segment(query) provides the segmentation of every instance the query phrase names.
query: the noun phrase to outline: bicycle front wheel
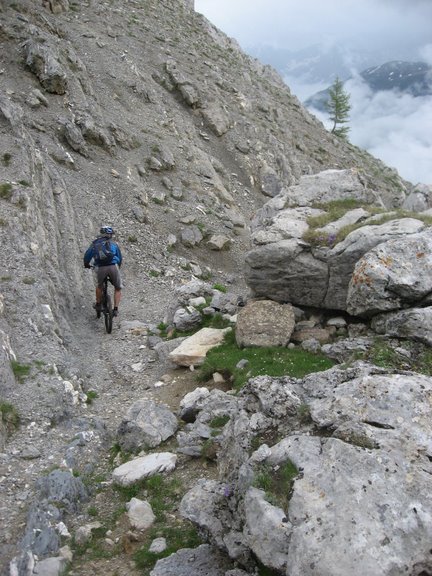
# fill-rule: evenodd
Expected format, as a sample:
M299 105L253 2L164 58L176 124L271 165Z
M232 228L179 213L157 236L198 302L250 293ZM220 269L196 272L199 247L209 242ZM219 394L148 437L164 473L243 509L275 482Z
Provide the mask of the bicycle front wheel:
M106 299L106 308L104 311L105 328L107 333L112 333L113 314L112 301L111 297L108 293Z

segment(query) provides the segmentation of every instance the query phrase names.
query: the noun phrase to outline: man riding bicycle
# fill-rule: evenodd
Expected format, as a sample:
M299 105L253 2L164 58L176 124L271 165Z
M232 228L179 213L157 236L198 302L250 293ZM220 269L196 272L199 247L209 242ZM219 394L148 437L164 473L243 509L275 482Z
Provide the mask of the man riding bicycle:
M105 278L109 277L115 289L114 296L114 304L113 315L118 316L118 308L121 297L122 282L119 268L122 263L122 256L121 251L117 243L111 239L115 233L112 227L108 226L103 226L100 230L100 236L94 240L84 254L84 268L90 268L92 259L96 272L96 302L94 307L100 315L103 285Z

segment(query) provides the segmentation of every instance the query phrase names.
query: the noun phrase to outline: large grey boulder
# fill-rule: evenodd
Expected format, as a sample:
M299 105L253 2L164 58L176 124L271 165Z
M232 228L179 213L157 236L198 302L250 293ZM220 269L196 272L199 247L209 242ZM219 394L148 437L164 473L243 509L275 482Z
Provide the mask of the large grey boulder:
M331 309L346 310L349 285L356 263L372 248L391 239L402 238L418 233L425 229L425 223L413 218L403 218L390 221L383 224L369 224L354 230L332 248L320 247L316 249L301 239L291 238L256 247L246 255L245 278L254 296L269 298L278 302L289 302L296 305Z
M257 346L261 347L284 346L288 344L295 325L295 315L292 305L282 304L269 300L248 301L245 307L241 308L238 314L235 334L237 343L239 347Z
M222 343L226 333L233 329L229 327L224 329L208 328L203 328L190 337L185 339L180 345L169 354L169 358L176 364L180 366L199 366L203 363L207 353L210 349Z
M346 310L346 303L349 285L355 266L362 256L374 247L391 239L405 239L411 235L419 233L427 227L423 222L414 218L402 218L388 221L382 224L370 224L357 229L352 232L341 242L334 247L330 252L327 259L329 270L328 288L323 302L324 307Z
M218 136L222 136L230 129L232 121L225 107L220 103L216 101L212 101L205 104L205 105L201 111L203 118L211 130Z
M140 531L143 531L149 528L154 522L156 517L153 512L151 505L147 501L143 501L137 498L133 497L126 505L127 513L130 525L133 528Z
M403 209L418 212L423 212L430 209L432 206L432 185L421 184L417 184L415 188L409 193L403 203L402 207Z
M381 197L379 193L368 188L358 173L352 170L327 170L314 175L302 176L298 183L283 190L269 201L256 213L251 225L251 238L254 246L246 256L245 277L253 296L267 298L280 302L288 302L301 306L345 310L348 285L355 265L360 258L373 247L387 240L420 232L426 227L421 221L411 218L398 218L396 213L391 215L393 219L382 224L367 208L371 205L390 208L400 205L404 198L404 191L392 198ZM362 203L365 207L348 210L343 216L316 229L320 242L308 238L308 218L325 215L331 202L348 200ZM338 231L360 224L340 242L336 243Z
M182 549L168 557L157 561L154 569L150 571L150 576L226 576L233 567L232 562L217 549L207 544L203 544L195 549ZM245 573L240 571L240 576Z
M41 498L46 499L47 501L59 504L70 512L78 510L79 506L89 498L89 494L87 489L82 481L80 477L76 477L68 470L64 470L56 469L38 480L38 485L40 492Z
M327 203L335 200L348 199L355 199L367 204L376 202L378 198L376 193L367 188L357 172L353 170L342 170L330 169L313 175L305 175L301 177L298 184L292 186L283 193L287 206L311 206L312 204Z
M34 575L45 576L61 576L64 572L67 565L67 560L63 557L59 556L57 557L53 557L37 562L33 572Z
M60 63L58 54L51 46L36 42L31 40L26 43L24 48L25 50L26 64L37 77L42 85L48 92L63 95L67 89L67 76L65 71Z
M296 239L288 239L258 247L247 253L245 261L245 279L254 296L273 300L277 302L289 302L293 304L304 306L321 306L327 290L328 274L328 265L324 262L315 258L305 243Z
M125 463L113 470L112 477L114 482L122 486L128 486L153 475L171 472L176 467L177 455L169 453L154 453L146 456L139 457Z
M378 315L373 318L371 322L371 326L377 333L398 338L412 340L426 344L428 346L432 346L432 307L429 306L424 308L412 308Z
M134 403L129 409L119 427L117 433L117 440L122 450L130 452L137 452L146 448L154 448L170 437L175 434L178 424L176 416L166 406L147 399L141 399Z
M421 303L430 302L432 289L432 231L428 229L423 232L406 237L387 241L380 244L365 254L356 264L349 286L347 297L347 310L351 315L369 316L382 312L391 311Z
M195 457L202 456L205 443L212 443L208 448L217 455L219 449L221 436L230 419L231 415L237 411L237 399L232 395L216 389L210 392L205 388L201 388L185 396L181 408L181 418L189 423L177 434L178 448L179 452Z

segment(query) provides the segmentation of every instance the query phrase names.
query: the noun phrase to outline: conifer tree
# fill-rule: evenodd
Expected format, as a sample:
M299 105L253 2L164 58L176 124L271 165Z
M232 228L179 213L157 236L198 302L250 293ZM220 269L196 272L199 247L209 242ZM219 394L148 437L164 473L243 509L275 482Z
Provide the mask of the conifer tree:
M350 101L350 95L343 88L343 83L337 76L333 84L329 89L329 98L326 103L326 109L329 113L329 117L333 124L331 131L331 133L343 138L347 139L347 135L349 131L349 126L339 126L345 124L349 121L349 112L351 108Z

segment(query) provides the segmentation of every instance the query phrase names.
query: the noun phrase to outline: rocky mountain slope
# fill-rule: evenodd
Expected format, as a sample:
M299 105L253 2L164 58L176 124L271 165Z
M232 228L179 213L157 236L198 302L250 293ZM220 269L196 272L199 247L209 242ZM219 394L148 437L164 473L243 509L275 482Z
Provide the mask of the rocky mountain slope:
M122 415L128 406L153 386L167 370L146 346L145 329L162 321L174 289L194 276L231 286L233 290L246 294L243 276L245 254L250 245L249 222L268 198L297 183L300 177L329 169L351 169L371 192L379 189L390 207L399 205L412 186L367 153L330 135L292 96L276 72L243 54L236 44L193 11L192 3L172 0L141 0L94 2L5 0L0 7L0 234L4 265L0 277L0 401L16 408L22 423L11 437L1 430L0 508L2 569L5 574L24 532L27 512L37 492L36 481L54 467L76 468L106 457ZM125 286L119 321L112 337L107 337L92 315L93 280L82 266L82 253L99 228L104 223L113 224L123 250ZM161 397L172 405L179 401L174 386ZM113 566L110 573L132 574L133 567ZM182 392L195 386L188 375L179 386ZM98 393L94 406L86 403L90 389ZM92 572L110 574L98 564Z

